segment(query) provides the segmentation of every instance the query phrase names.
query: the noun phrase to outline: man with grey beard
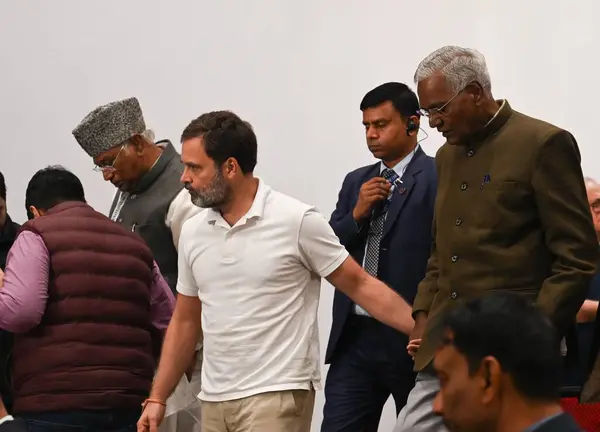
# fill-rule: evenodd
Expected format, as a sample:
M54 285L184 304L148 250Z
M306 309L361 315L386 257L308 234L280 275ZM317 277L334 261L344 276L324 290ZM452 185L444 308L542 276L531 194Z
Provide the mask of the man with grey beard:
M182 375L200 335L204 335L204 358L200 398L202 402L202 430L214 432L245 431L263 431L310 432L315 392L321 385L317 314L321 282L323 277L380 321L407 334L413 326L410 307L401 296L367 273L349 256L327 221L315 208L273 190L253 174L257 159L257 139L250 125L230 111L206 113L190 123L182 135L182 158L185 168L182 178L195 203L209 209L186 222L182 230L179 259L176 310L167 332L156 378L138 425L140 431L152 431L161 423L164 413L164 402Z

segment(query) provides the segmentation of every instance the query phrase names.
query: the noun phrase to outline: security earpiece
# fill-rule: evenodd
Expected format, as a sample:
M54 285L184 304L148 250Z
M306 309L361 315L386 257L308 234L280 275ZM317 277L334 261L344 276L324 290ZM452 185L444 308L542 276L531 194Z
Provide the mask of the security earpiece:
M419 129L419 124L413 120L412 118L408 120L407 125L406 132L407 136L410 136L412 132L420 130Z

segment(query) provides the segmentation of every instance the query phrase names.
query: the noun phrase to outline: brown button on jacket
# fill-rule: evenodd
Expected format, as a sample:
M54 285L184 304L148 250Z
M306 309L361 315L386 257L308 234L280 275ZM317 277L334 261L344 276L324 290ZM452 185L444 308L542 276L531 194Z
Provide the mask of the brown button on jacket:
M486 127L469 141L459 145L443 144L436 156L439 182L433 227L435 238L426 276L419 286L412 314L422 311L428 314L427 326L415 362L415 370L422 370L431 362L440 341L441 332L437 325L441 315L458 301L497 291L515 292L531 298L547 313L562 336L573 321L584 299L595 270L598 256L597 240L588 205L580 163L580 153L574 137L567 131L512 110L507 101L503 101L501 109Z

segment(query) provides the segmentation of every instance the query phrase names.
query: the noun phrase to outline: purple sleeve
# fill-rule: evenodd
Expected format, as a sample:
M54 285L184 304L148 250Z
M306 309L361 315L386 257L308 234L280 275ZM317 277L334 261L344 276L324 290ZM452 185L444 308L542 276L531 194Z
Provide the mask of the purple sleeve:
M30 331L40 323L44 314L48 297L48 285L50 260L48 251L41 237L31 231L23 231L17 237L7 256L7 263L4 276L3 286L0 290L0 328L15 333L22 333Z
M159 269L159 268L155 261L153 265L152 275L153 277L151 289L151 310L153 327L159 330L163 331L167 328L173 313L175 305L175 298L167 283L164 279Z

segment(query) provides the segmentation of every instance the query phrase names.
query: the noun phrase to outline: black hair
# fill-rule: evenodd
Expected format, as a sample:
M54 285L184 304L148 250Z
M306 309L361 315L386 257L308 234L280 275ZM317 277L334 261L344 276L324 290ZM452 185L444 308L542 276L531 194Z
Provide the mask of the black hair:
M61 166L50 166L36 172L29 182L26 191L25 204L28 218L32 220L33 216L30 210L30 205L46 211L63 202L70 201L75 201L86 202L82 183L76 175Z
M0 198L6 201L6 196L7 192L5 180L4 176L1 171L0 174Z
M471 375L478 370L484 357L493 356L499 363L503 371L511 376L515 388L525 397L532 400L553 401L559 397L563 368L563 362L560 350L560 340L556 331L548 317L536 306L522 297L515 294L499 293L469 301L459 305L446 314L442 321L442 327L449 332L443 343L452 345L466 357Z
M360 110L363 111L369 108L373 108L387 101L391 101L393 106L403 117L418 116L420 107L418 99L415 93L405 84L397 82L388 82L377 87L368 92L363 98L360 104Z
M220 167L228 158L235 158L244 174L252 173L257 163L257 138L250 124L232 112L228 111L213 111L202 115L190 123L183 132L181 138L182 142L190 139L203 137L204 147L207 155Z

